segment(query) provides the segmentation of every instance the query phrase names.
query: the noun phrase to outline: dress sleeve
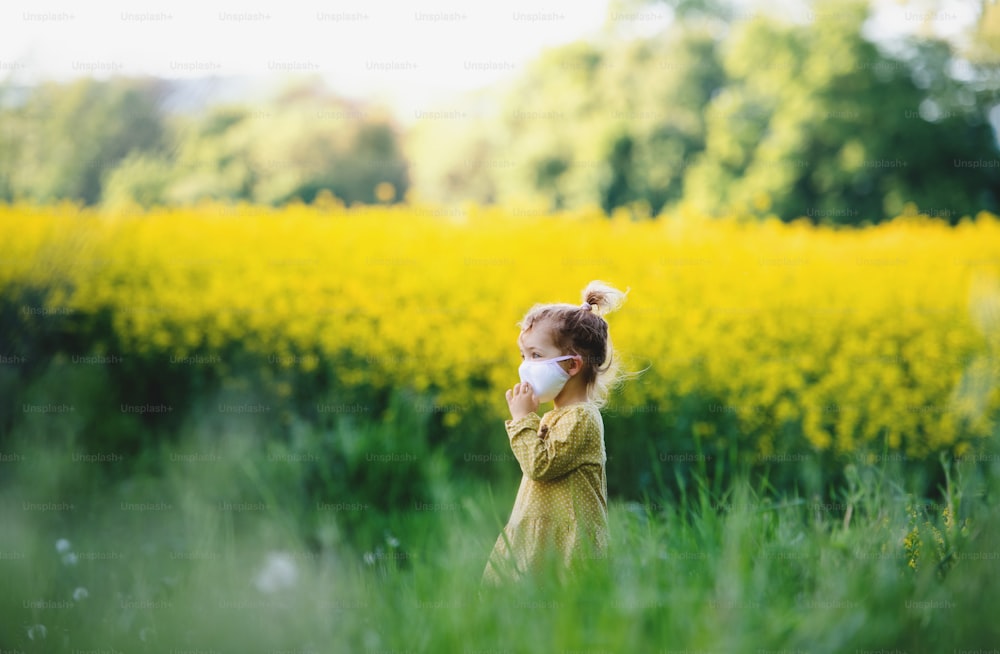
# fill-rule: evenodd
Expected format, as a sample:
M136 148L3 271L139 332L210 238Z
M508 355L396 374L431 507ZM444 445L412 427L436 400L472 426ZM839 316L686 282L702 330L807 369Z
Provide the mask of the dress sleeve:
M519 419L505 422L512 450L520 465L524 475L534 480L543 481L555 479L571 471L586 461L586 454L590 445L588 435L590 423L587 416L576 411L572 411L555 419L544 438L539 435L540 420L537 414L531 413Z

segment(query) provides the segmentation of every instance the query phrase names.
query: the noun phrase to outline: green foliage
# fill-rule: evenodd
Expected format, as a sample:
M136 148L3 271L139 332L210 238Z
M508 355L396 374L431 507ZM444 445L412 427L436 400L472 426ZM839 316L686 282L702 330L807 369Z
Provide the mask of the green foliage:
M278 96L251 106L214 106L197 115L166 115L161 108L168 90L162 81L140 79L84 80L64 85L49 83L30 90L4 89L0 104L0 199L56 200L65 198L115 206L193 203L208 198L278 204L332 194L347 203L374 203L405 199L517 204L553 210L589 206L611 212L626 205L640 217L685 205L710 214L737 212L847 224L879 221L901 213L908 204L953 223L982 209L1000 211L1000 158L994 126L998 102L995 40L998 11L987 5L965 41L947 42L927 33L898 42L872 43L863 34L871 3L817 1L792 22L762 1L743 8L717 0L620 1L613 4L602 37L548 49L507 84L472 94L454 106L425 112L405 136L383 112L337 98L312 79L293 83ZM671 15L674 21L660 34L635 37L613 13Z
M4 126L4 149L13 156L0 156L0 178L7 180L0 188L4 200L25 199L40 201L71 199L93 204L100 200L105 177L131 153L162 148L166 137L157 98L162 89L159 81L146 79L117 79L103 82L90 79L82 79L65 85L46 82L29 94L24 102L6 107L0 114L0 121Z
M723 80L721 67L714 54L716 44L707 32L695 28L676 30L661 38L595 45L579 42L545 52L502 98L477 99L476 104L499 103L500 112L480 117L473 111L444 111L445 117L457 112L454 118L425 120L410 134L409 151L416 171L415 187L419 197L442 202L458 197L484 202L533 202L554 208L589 205L611 208L642 199L655 211L681 198L683 173L689 158L704 148L703 108ZM443 152L440 143L450 143Z
M951 493L967 496L957 518L970 527L951 541L952 562L948 567L909 566L906 536L910 522L907 507L932 505L902 488L906 482L875 466L857 470L859 484L832 505L793 495L778 495L740 480L719 494L705 487L685 500L656 495L644 503L610 504L610 559L581 567L566 580L554 566L518 586L490 590L478 585L489 551L512 499L491 497L486 485L449 483L457 500L423 512L400 506L384 517L365 516L381 528L358 536L345 526L345 512L302 505L296 487L259 474L268 467L298 469L295 462L263 462L263 452L234 440L215 462L184 459L193 449L165 450L172 463L168 476L137 478L74 495L75 509L57 512L17 510L7 513L0 541L7 592L0 594L0 627L7 645L27 653L105 648L126 651L185 649L228 651L483 651L590 650L626 653L652 651L666 642L681 651L795 650L833 652L887 649L919 651L975 650L994 646L998 633L989 612L978 610L999 600L995 576L998 523L995 474L967 466ZM4 506L43 494L28 474L1 490ZM947 521L927 510L927 528L948 531ZM44 448L27 443L27 468L39 461Z
M166 195L167 202L189 203L205 197L249 200L258 203L278 205L296 199L310 203L324 190L347 202L376 203L375 188L382 183L390 183L400 195L406 191L408 183L406 164L399 149L395 130L386 119L368 111L362 111L311 88L299 93L288 92L274 101L253 107L224 107L214 109L203 118L190 119L179 127L175 178Z
M666 3L676 18L670 29L651 37L574 43L547 51L501 96L499 115L426 121L417 127L411 148L417 170L416 193L431 200L474 199L483 202L547 204L551 208L601 206L609 214L617 207L642 203L654 213L681 203L714 215L735 211L792 220L805 215L816 222L856 224L896 216L909 201L923 211L956 223L962 215L1000 207L1000 174L996 136L988 118L997 103L995 66L969 63L955 46L930 36L910 39L904 43L875 45L862 35L869 4L818 2L811 6L812 21L794 23L773 12L761 11L748 18L724 3L672 1ZM626 3L625 11L666 11L660 4ZM448 141L451 147L443 154L439 143Z
M174 172L170 161L161 155L137 152L127 156L107 177L102 194L103 204L110 208L117 208L134 203L146 208L164 204L167 199L167 191L173 180Z
M209 198L280 204L296 199L311 203L320 192L329 192L346 202L377 202L376 187L389 183L399 198L406 192L409 182L406 162L399 148L396 129L385 116L338 99L310 83L291 87L274 99L255 106L215 106L198 115L169 115L162 109L166 86L157 80L117 79L106 81L84 80L64 85L49 83L28 91L22 101L8 88L0 115L0 200L51 201L69 199L112 207L186 204Z
M924 210L957 221L962 213L997 204L1000 194L1000 175L996 169L973 168L966 164L996 157L996 143L986 117L989 104L946 74L954 53L943 42L915 42L907 60L890 58L861 36L861 26L867 15L864 4L818 5L816 21L802 28L760 16L737 27L722 51L728 82L708 106L708 145L685 179L686 198L703 211L721 212L736 206L792 218L803 215L828 222L858 224L863 216L890 216L901 211L908 200Z

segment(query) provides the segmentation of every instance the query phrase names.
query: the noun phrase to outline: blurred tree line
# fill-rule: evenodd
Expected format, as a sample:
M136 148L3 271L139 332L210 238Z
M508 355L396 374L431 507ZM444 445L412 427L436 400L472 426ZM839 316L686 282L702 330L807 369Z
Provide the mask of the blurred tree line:
M1000 211L1000 158L995 130L1000 121L1000 3L982 2L980 21L960 46L926 33L875 45L863 35L871 10L864 0L816 1L804 17L743 10L726 0L614 0L603 37L549 49L507 86L467 96L459 108L430 112L404 133L383 111L343 101L316 82L300 83L262 104L215 106L197 114L164 111L167 81L151 79L82 80L69 84L44 84L25 94L0 88L0 200L68 198L107 205L189 203L205 197L277 204L297 198L309 202L325 190L348 203L415 199L439 202L525 203L556 209L578 206L628 207L641 216L684 205L711 214L735 212L852 224L889 218L911 206L953 222L980 209ZM669 12L674 17L665 30L650 36L628 34L624 28L643 20L644 13ZM911 0L927 17L948 7L934 0Z
M156 79L115 78L103 81L86 78L68 84L46 83L20 95L8 87L0 101L0 201L23 199L45 202L67 198L90 204L120 205L132 202L145 206L190 203L205 198L238 200L277 205L297 198L309 203L324 189L346 202L371 203L404 193L408 185L407 165L399 145L398 131L386 113L341 100L314 82L295 83L269 101L252 105L216 105L195 114L164 110L170 83Z
M664 3L622 2L609 12L608 36L600 42L579 42L546 51L504 94L499 112L484 112L460 127L460 138L444 151L438 144L456 127L445 120L425 121L413 133L415 189L433 199L446 200L460 192L482 202L527 201L551 206L599 205L609 212L623 204L641 208L643 214L683 205L714 214L736 211L852 224L895 216L910 202L923 211L956 222L963 215L1000 207L1000 162L994 124L1000 122L1000 47L1000 7L985 2L977 30L962 51L947 41L919 33L900 42L876 45L865 38L863 28L870 14L868 3L855 1L817 2L803 20L764 12L736 12L732 3L719 0L670 0ZM670 27L652 37L621 39L613 33L618 26L643 20L659 11L674 14ZM924 15L939 10L927 4Z

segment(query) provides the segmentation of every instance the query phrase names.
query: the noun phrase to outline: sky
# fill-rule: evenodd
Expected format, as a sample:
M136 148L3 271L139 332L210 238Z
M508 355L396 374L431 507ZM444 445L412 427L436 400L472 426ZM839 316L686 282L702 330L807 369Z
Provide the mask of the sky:
M67 79L87 75L98 77L147 74L170 78L192 78L242 76L277 80L288 74L322 76L337 93L390 106L404 122L410 122L423 111L431 111L455 95L515 76L545 48L599 35L609 22L625 34L651 34L669 24L672 15L664 4L629 10L605 0L507 0L501 3L435 0L288 0L281 2L235 2L231 0L141 0L134 2L59 0L12 0L0 12L0 78L30 84L42 79ZM886 36L912 31L929 22L940 35L961 31L975 16L975 0L947 0L930 4L925 0L874 0L878 9L874 33ZM770 0L788 16L810 17L801 0ZM734 0L751 17L754 0Z
M40 78L65 79L90 74L95 76L149 74L172 78L243 75L273 77L283 73L323 75L335 90L351 97L377 99L413 112L431 109L444 96L488 85L516 73L545 47L569 42L600 30L607 10L607 0L562 1L508 0L502 3L473 3L450 0L386 1L335 0L270 2L236 2L221 0L120 3L101 1L83 4L74 0L13 1L0 11L0 76L30 83Z

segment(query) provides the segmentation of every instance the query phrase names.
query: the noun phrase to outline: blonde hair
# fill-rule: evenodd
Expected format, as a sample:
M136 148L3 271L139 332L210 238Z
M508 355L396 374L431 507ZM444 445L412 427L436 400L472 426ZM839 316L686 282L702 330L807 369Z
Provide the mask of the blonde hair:
M600 407L606 404L608 395L625 377L614 355L607 322L603 316L618 309L625 300L629 289L623 292L602 281L594 280L589 283L582 292L583 305L556 303L534 305L518 324L523 333L538 324L543 324L549 328L555 345L562 350L581 356L583 360L582 377L587 389L588 400Z

